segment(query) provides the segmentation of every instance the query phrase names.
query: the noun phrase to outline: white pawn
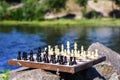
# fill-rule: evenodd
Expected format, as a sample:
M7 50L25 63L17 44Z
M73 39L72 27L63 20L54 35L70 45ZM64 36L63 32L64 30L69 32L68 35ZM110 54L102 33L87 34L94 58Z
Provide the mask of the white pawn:
M84 46L81 46L81 52L84 52Z
M65 53L64 52L64 45L62 43L61 48L61 54Z
M80 51L78 49L77 54L74 55L77 57L75 58L80 59Z
M74 46L74 54L77 55L77 43L75 41Z
M89 59L91 55L91 51L89 49L87 52L87 56Z
M53 48L51 48L50 51L50 55L53 55Z
M74 51L72 49L70 55L72 57L74 57Z
M71 42L67 41L67 54L70 54L70 43Z
M98 49L95 49L95 54L94 56L97 60L98 56Z
M68 56L66 50L66 48L63 52L64 57L65 56Z
M58 52L58 45L56 45L55 48L55 54L58 55L59 55Z
M91 59L95 59L94 55L95 55L93 50L91 54Z
M50 52L51 48L50 44L49 46L48 44L48 52Z

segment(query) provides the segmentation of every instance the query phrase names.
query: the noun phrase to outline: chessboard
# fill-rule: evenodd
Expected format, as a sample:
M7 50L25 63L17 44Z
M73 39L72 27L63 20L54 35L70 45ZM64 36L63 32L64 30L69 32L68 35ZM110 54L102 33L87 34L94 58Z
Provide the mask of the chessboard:
M72 50L70 50L70 43L68 40L67 44L67 48L65 49L64 50L64 46L62 43L61 48L60 50L57 45L54 47L54 51L53 49L49 44L47 48L46 47L42 53L41 48L38 48L38 53L36 54L34 54L32 50L30 52L28 56L27 53L28 52L23 52L21 57L21 53L19 50L18 55L15 59L8 60L8 64L14 66L21 66L33 68L38 68L46 70L57 71L69 73L73 74L80 71L88 68L93 66L93 65L97 64L106 60L106 57L105 56L101 56L98 54L99 52L97 48L95 51L89 51L91 50L85 51L83 46L81 46L81 50L79 51L77 48L77 43L74 43L74 49Z

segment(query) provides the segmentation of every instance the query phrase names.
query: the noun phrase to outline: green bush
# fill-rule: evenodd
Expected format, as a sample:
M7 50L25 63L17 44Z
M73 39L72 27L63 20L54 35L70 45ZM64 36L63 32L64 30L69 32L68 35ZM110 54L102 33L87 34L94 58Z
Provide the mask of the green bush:
M0 74L0 80L8 80L10 76L10 70L5 71L4 69L2 72L4 74Z

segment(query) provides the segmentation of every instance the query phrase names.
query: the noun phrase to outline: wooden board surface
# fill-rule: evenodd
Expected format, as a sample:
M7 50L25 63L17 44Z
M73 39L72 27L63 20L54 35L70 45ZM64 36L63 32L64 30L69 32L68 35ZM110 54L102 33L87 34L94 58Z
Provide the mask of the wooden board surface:
M103 57L99 57L98 59L83 61L77 61L77 65L71 65L73 66L66 65L54 64L50 63L46 63L33 61L27 61L14 59L8 60L8 64L14 66L21 66L33 68L38 68L46 70L50 70L55 71L59 70L60 72L64 72L73 74L79 71L83 70L92 66L106 60L106 57L105 56L101 56Z

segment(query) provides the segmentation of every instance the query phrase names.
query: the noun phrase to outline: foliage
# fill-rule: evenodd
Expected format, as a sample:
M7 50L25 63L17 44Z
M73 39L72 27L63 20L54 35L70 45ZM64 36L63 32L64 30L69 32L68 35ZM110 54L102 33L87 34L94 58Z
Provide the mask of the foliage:
M120 0L113 0L115 3L116 4L120 6Z
M8 79L10 76L10 70L5 71L4 69L2 72L4 74L0 74L1 75L0 80L8 80Z
M0 2L0 20L4 19L8 19L9 17L9 13L7 9L9 5L7 4L5 0L4 0Z
M97 1L99 0L94 0L95 3L99 2Z
M62 9L60 8L65 8L66 6L66 4L67 0L44 0L43 2L48 6L48 10L52 10L53 11L58 12Z
M88 1L89 0L76 0L77 3L81 6L85 7L86 8Z

